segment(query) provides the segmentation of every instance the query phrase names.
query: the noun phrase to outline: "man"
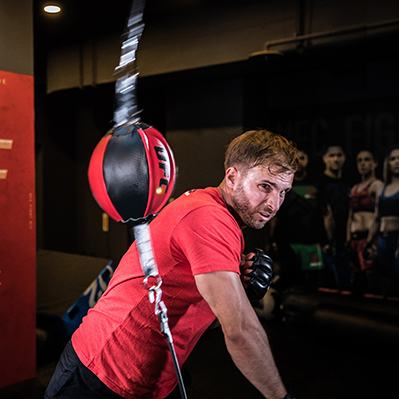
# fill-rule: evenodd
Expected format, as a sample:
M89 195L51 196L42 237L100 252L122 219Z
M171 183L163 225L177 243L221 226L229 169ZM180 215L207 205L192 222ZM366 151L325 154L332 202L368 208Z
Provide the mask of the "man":
M289 398L275 365L266 334L247 297L240 275L240 267L250 267L253 254L248 254L246 258L241 255L244 247L241 229L247 225L259 230L276 214L291 186L296 166L296 148L283 137L264 131L250 131L233 140L225 155L225 177L219 187L187 192L164 208L150 224L155 259L162 279L162 298L168 310L169 323L179 364L183 364L205 330L217 320L221 324L227 348L235 364L254 386L268 399ZM159 323L142 282L143 276L135 243L134 242L121 261L105 293L85 318L67 346L46 392L46 398L100 398L104 397L125 398L167 398L176 386L176 377L167 344L160 331Z
M346 229L349 211L349 201L350 185L343 179L343 168L346 158L342 147L334 144L327 147L323 155L322 159L325 165L325 169L320 181L321 204L324 210L324 224L328 241L324 247L325 259L326 264L331 275L327 276L327 284L335 288L346 289L350 288L350 277L351 273L345 249L346 235Z

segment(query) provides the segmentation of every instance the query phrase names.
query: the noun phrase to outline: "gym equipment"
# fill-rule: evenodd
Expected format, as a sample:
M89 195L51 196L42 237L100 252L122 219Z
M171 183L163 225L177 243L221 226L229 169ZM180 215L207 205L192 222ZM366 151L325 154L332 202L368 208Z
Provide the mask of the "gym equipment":
M65 331L69 338L72 336L73 332L77 329L81 322L83 317L87 314L88 310L94 306L105 291L112 276L115 270L115 268L112 261L110 261L83 293L79 298L67 311L62 318Z
M271 285L273 277L273 261L263 250L256 248L255 250L255 254L250 260L253 262L251 266L252 271L247 275L251 279L246 282L247 286L245 290L249 299L252 300L261 300L266 294Z
M89 165L88 174L89 182L92 194L99 205L113 220L133 226L150 221L168 202L175 183L175 165L172 151L162 134L154 128L138 121L113 128L102 138L93 151Z
M47 250L37 249L37 267L36 276L37 280L36 323L37 361L44 364L55 359L60 356L62 351L88 310L95 304L106 288L114 269L114 263L110 259L91 256L74 254Z

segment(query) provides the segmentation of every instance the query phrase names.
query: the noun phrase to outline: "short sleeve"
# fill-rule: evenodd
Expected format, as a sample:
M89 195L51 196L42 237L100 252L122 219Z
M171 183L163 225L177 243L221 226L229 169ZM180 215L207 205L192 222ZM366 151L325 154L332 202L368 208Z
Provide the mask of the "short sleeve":
M216 206L202 206L190 212L179 222L174 231L172 237L172 245L179 253L183 253L190 265L194 275L216 271L232 271L240 274L239 265L244 246L243 236L241 230L232 215L226 210Z

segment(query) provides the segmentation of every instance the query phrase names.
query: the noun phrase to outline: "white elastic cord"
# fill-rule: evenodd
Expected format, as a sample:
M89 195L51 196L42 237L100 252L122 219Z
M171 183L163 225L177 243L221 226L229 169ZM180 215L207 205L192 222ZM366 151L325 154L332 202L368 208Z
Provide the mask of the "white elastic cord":
M144 279L143 283L145 287L149 292L149 299L151 303L155 303L155 313L160 322L161 328L161 332L166 338L171 355L182 399L187 399L186 393L178 361L174 347L172 335L168 324L167 309L163 301L161 300L162 294L161 286L162 282L153 254L149 227L147 222L133 227L133 231L138 249L141 265L144 275ZM150 281L152 282L153 279L155 284L150 285Z

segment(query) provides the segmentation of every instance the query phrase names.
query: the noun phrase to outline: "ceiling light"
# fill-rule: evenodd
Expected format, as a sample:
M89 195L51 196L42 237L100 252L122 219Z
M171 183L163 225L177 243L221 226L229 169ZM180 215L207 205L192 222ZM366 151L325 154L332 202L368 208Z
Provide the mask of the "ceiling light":
M62 10L61 9L59 6L55 5L48 5L44 7L44 10L45 12L55 14L53 13L58 13Z

